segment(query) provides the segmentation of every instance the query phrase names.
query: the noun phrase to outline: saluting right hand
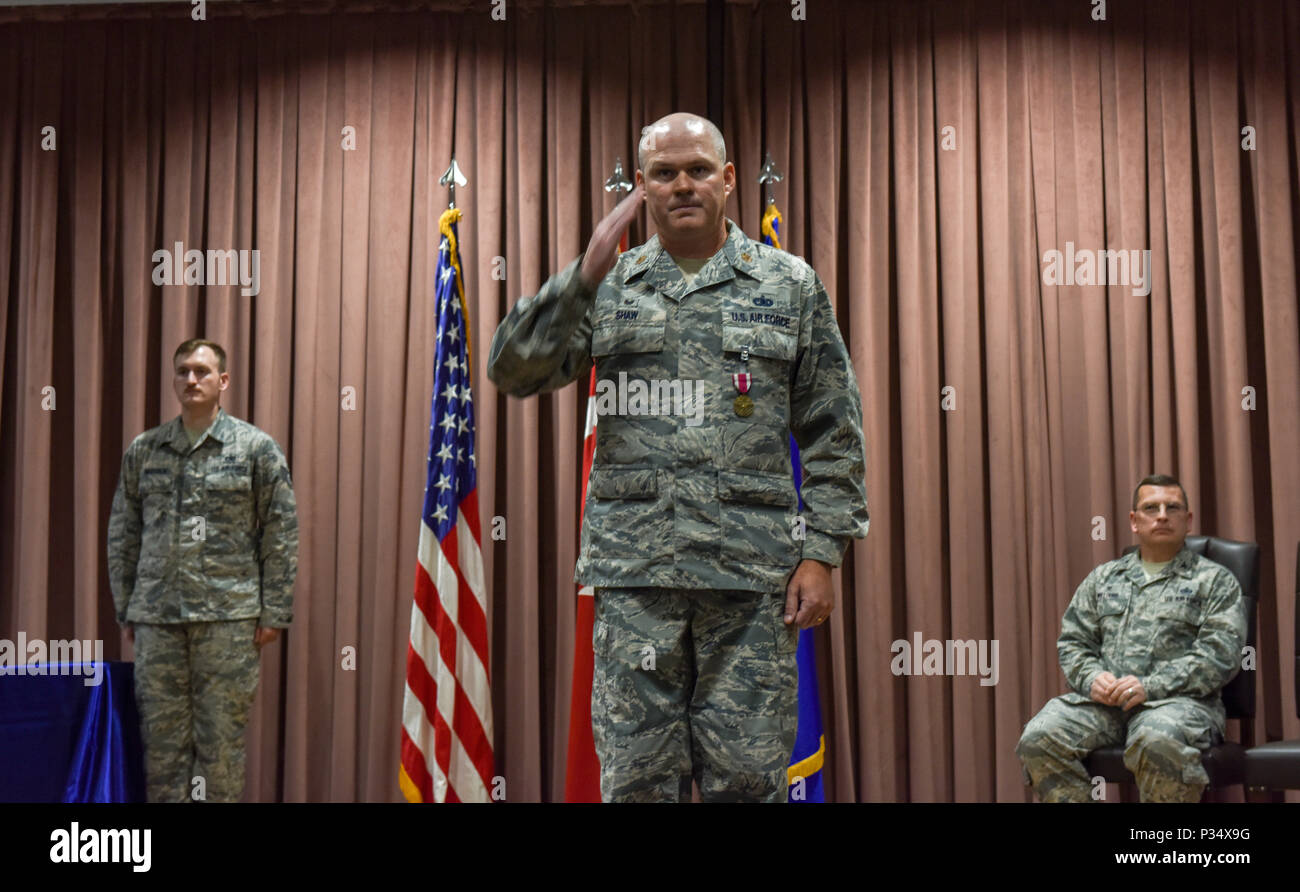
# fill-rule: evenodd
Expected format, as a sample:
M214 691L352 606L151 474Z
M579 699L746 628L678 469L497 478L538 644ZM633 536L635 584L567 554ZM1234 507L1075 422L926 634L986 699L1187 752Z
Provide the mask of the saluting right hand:
M646 195L644 186L637 186L597 225L589 243L580 271L581 278L588 289L594 291L612 267L616 259L619 241L636 214Z

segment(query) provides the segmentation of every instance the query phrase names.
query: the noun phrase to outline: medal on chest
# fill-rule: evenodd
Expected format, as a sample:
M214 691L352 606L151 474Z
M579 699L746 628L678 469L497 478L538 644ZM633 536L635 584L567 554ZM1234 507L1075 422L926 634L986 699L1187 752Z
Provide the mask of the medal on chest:
M752 398L748 394L752 378L751 374L747 372L733 373L733 383L738 393L733 403L733 408L737 416L745 418L752 416L754 406Z

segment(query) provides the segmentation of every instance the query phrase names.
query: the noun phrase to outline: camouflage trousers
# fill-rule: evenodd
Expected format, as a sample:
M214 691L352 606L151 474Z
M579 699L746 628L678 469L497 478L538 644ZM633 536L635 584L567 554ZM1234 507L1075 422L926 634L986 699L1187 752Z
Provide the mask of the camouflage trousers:
M238 801L243 793L245 760L245 730L258 681L259 669L258 651L253 641L257 619L179 624L135 624L135 689L145 753L146 778L149 802L183 802L198 798L199 789L207 801L222 802Z
M1089 752L1102 747L1124 743L1124 764L1135 776L1142 802L1198 802L1209 780L1201 761L1202 751L1222 741L1225 723L1221 705L1217 710L1193 698L1175 697L1141 705L1126 713L1119 707L1105 706L1073 692L1051 700L1026 726L1016 749L1027 780L1043 802L1091 801L1093 784L1081 761Z
M783 623L784 595L739 591L600 588L596 590L592 711L593 734L601 768L601 793L604 802L690 801L692 778L698 784L702 801L787 801L787 769L796 738L798 628Z

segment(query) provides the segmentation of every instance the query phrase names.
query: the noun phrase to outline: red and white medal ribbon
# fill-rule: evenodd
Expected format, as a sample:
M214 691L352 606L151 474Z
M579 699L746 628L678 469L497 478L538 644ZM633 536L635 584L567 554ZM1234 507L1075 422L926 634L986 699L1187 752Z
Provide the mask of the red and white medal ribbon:
M733 373L733 383L736 389L739 393L744 394L749 390L752 378L751 373Z

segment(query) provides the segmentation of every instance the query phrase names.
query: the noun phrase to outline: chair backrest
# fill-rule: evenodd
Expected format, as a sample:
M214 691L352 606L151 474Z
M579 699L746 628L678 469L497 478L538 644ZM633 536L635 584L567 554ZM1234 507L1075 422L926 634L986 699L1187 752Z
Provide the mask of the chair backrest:
M1259 596L1259 571L1260 545L1211 536L1187 535L1185 542L1188 549L1225 567L1238 579L1245 600L1247 627L1246 643L1254 653L1257 643L1257 611ZM1227 718L1254 718L1256 706L1256 668L1242 669L1223 689L1222 696ZM1297 656L1297 682L1300 683L1300 652ZM1138 546L1134 545L1125 549L1124 554L1136 551ZM1297 590L1300 594L1300 567L1297 571ZM1300 715L1300 691L1297 695L1297 711ZM1300 633L1300 618L1297 619L1298 633Z

